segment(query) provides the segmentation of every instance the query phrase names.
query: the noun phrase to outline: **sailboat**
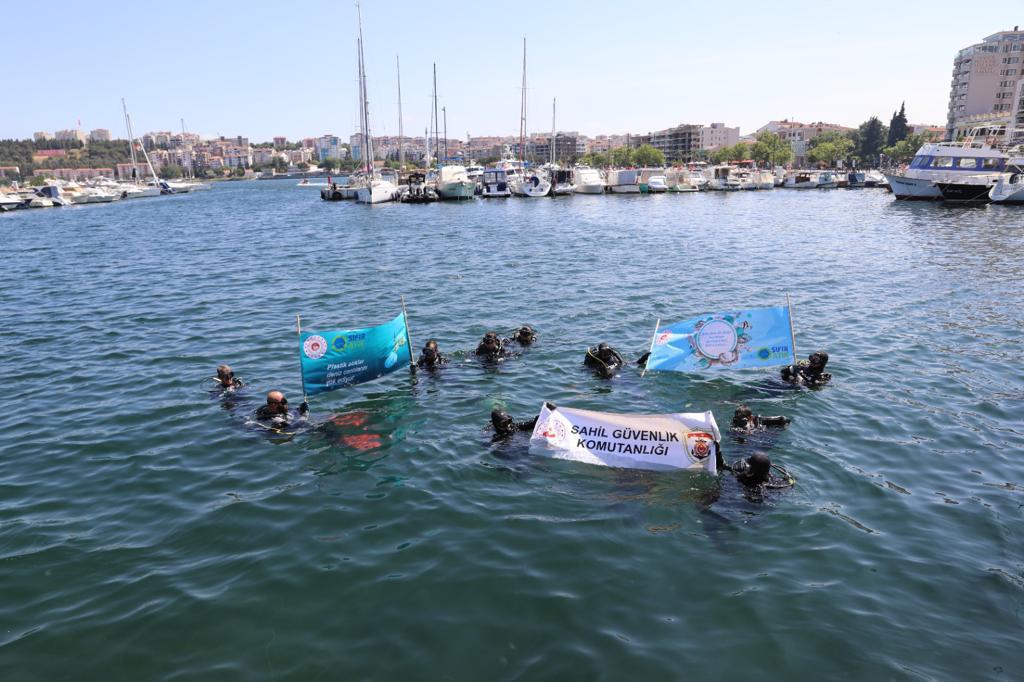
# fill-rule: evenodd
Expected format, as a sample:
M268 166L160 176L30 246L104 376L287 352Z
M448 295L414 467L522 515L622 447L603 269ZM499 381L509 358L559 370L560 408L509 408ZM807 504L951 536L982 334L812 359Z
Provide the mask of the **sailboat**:
M162 193L159 185L145 186L141 183L135 146L136 141L134 137L129 114L128 115L125 99L122 97L122 105L128 134L133 176L133 184L129 185L125 183L126 186L122 194L122 198L137 198L154 196L158 196ZM156 179L155 172L152 176Z
M543 172L535 170L516 177L512 181L512 189L515 196L530 197L540 197L547 196L551 189L551 183ZM521 166L525 168L526 103L526 40L524 36L523 47L522 91L521 102L520 131L520 142L519 149Z
M366 162L364 184L357 189L356 197L357 203L373 204L386 202L395 200L399 194L398 185L381 177L374 167L374 160L371 131L369 125L369 109L367 92L360 4L356 3L359 29L358 48L358 60L360 95L362 106L360 119L363 142L362 152Z

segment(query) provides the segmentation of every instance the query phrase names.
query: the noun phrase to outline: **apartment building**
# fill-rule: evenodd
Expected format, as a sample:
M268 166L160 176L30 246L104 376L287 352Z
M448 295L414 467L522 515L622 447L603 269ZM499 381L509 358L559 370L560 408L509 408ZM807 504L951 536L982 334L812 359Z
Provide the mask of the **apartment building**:
M986 37L983 41L960 50L954 58L946 125L946 140L955 140L971 128L982 126L1001 126L1011 129L1016 122L1015 115L1020 107L1017 95L1024 67L1024 32L1015 25L1012 31L1002 31Z

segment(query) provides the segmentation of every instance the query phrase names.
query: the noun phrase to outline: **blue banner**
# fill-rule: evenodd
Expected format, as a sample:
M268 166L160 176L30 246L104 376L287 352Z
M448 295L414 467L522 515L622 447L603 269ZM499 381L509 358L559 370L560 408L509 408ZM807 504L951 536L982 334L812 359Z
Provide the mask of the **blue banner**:
M764 367L795 364L789 307L774 307L732 312L712 313L682 321L657 329L647 366L648 370L691 371Z
M324 332L301 332L300 337L300 354L304 391L309 396L373 380L403 367L408 367L411 362L411 352L404 313L387 323L370 328Z

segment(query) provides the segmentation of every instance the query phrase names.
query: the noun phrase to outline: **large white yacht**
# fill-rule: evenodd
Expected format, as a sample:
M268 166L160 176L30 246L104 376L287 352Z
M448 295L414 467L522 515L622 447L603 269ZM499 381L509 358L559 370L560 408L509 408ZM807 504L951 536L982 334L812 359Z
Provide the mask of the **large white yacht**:
M585 194L603 194L605 191L605 183L600 172L596 169L585 166L577 166L573 172L573 179L576 193Z
M907 168L901 172L885 174L891 189L897 200L941 200L943 195L936 183L953 184L962 183L971 184L972 178L978 180L977 176L988 176L1003 172L1008 156L1003 152L976 138L986 129L972 131L963 142L949 142L927 143L920 148Z
M611 193L622 194L631 194L640 193L640 169L620 169L609 171L607 177L607 185Z

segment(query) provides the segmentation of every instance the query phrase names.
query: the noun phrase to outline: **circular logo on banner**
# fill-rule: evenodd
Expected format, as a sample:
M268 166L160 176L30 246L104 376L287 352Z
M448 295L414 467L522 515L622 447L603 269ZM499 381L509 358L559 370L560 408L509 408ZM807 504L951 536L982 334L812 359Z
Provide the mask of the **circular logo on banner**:
M554 444L560 444L565 440L567 432L564 424L558 419L552 417L547 421L542 430L542 435L550 442Z
M656 345L663 345L669 341L670 337L669 333L666 332L659 335L656 340Z
M723 320L711 320L702 326L696 334L695 341L698 349L704 356L717 359L723 356L730 357L736 347L738 339L736 331L732 324Z
M323 336L317 335L312 335L303 342L303 350L306 356L311 359L318 359L323 357L327 351L327 343Z
M699 439L693 444L693 454L697 459L702 460L706 458L710 453L710 447L707 440Z
M332 344L334 350L338 352L343 352L346 344L345 336L339 335L333 339Z

